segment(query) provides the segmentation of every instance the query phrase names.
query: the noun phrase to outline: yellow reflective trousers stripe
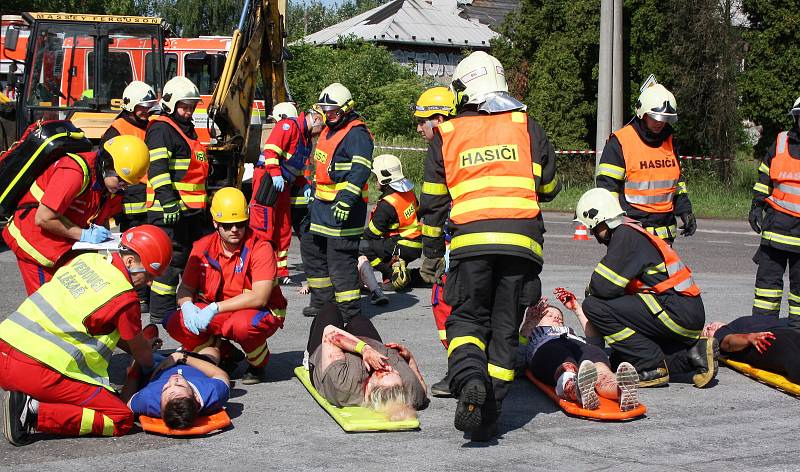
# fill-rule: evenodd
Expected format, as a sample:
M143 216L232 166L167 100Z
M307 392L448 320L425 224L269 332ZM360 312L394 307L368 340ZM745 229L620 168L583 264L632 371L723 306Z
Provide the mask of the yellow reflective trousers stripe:
M448 358L455 349L463 345L472 344L478 347L480 350L485 352L486 347L485 343L476 337L472 336L460 336L451 340L449 344L448 351Z
M515 370L503 368L494 364L490 363L488 365L488 372L491 377L501 380L505 381L510 382L514 380Z

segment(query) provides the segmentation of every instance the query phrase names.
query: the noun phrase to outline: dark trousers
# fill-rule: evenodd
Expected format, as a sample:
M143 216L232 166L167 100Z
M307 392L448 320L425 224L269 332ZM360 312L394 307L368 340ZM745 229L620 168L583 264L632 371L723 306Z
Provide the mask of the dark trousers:
M584 343L571 339L557 338L546 342L538 348L531 359L527 360L527 367L536 378L554 387L557 379L556 375L561 365L565 363L572 363L577 367L585 360L610 364L608 357L602 348L597 346Z
M147 212L143 213L127 214L123 213L117 216L117 221L122 232L126 231L131 228L142 225L147 224ZM150 286L144 285L135 289L136 291L140 302L149 303L150 297ZM142 191L142 200L144 200L144 194Z
M374 326L369 319L359 315L354 317L346 324L339 309L336 304L328 303L320 309L320 313L314 319L311 325L307 347L307 351L311 354L321 345L324 330L327 326L332 325L358 337L367 337L382 342L382 339Z
M391 262L392 258L396 255L407 263L409 263L421 257L422 249L398 244L399 236L381 239L362 239L359 248L360 253L368 258L372 267L376 270L380 271L384 279L388 279L392 274Z
M300 242L302 239L302 234L307 231L308 231L307 224L304 224L304 221L308 215L308 205L292 205L290 210L291 224L295 235Z
M177 307L176 300L176 292L180 277L186 265L193 243L209 231L209 226L203 212L182 216L178 223L173 226L159 224L158 227L165 231L172 241L173 256L169 267L161 276L155 278L151 286L150 305L150 322L158 323L167 318L167 314L176 311Z
M302 235L301 244L301 254L311 296L310 306L319 308L331 302L335 302L338 306L345 322L360 314L360 286L357 263L359 242L357 239L329 238L307 232Z
M771 346L762 354L751 346L742 351L729 354L731 359L749 364L754 367L783 375L792 382L800 384L800 363L798 359L800 355L800 332L792 328L778 328L770 331L775 335L775 339L771 341Z
M451 391L457 395L468 380L476 378L492 385L487 403L493 399L498 410L513 381L518 342L518 333L525 307L538 300L541 294L541 287L538 275L542 267L533 261L509 255L482 255L451 261L445 287L444 300L452 306L452 312L446 322L447 339L449 344L448 365Z
M612 359L616 365L624 360L630 363L640 372L655 369L665 360L670 373L693 372L686 351L696 343L705 320L705 315L700 299L687 300L686 307L677 313L667 312L661 316L667 316L680 328L698 333L690 336L678 333L650 310L638 295L627 295L613 299L606 300L590 296L583 301L583 309L587 317L603 335L606 342L613 350Z
M764 315L778 317L783 293L783 276L788 267L790 283L790 290L788 295L789 315L789 325L800 329L800 254L777 249L770 246L762 245L754 258L758 266L755 283L755 294L752 312L753 316Z

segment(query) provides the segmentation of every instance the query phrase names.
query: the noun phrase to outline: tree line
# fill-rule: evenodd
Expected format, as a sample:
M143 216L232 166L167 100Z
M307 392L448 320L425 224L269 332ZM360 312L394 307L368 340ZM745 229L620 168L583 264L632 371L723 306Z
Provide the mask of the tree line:
M651 72L676 95L681 117L675 128L683 153L732 156L744 142L742 120L749 120L764 128L757 150L760 154L779 130L791 126L787 111L800 92L800 53L800 0L624 0L626 120L632 117L639 85ZM542 123L557 148L590 149L595 131L599 38L599 2L595 0L521 0L519 10L498 27L501 36L492 43L493 53L505 64L511 91L529 105L530 114ZM379 5L383 0L348 0L340 4L327 5L318 0L288 2L287 29L294 59L289 65L289 86L302 107L313 101L315 93L334 79L352 88L358 102L378 135L413 135L413 124L406 111L421 89L432 84L393 62L390 52L355 40L343 40L337 48L321 48L296 43L300 38ZM243 0L4 0L3 13L14 13L25 10L157 15L169 22L175 31L184 36L232 34Z

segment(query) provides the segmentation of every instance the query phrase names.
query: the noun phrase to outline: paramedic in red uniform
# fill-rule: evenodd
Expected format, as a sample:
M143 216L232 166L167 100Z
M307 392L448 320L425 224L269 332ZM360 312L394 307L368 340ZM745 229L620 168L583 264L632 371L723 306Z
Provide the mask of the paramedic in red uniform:
M150 283L152 278L168 267L171 256L171 243L166 233L151 225L142 225L122 233L119 253L106 257L96 253L85 253L68 262L56 272L52 280L44 284L0 324L0 387L6 391L4 402L4 435L15 446L27 445L33 438L33 433L40 432L65 436L122 436L133 427L133 414L110 386L108 368L115 347L121 347L130 353L136 361L146 368L152 368L152 346L142 333L140 305L134 288Z
M122 211L121 193L130 184L137 184L147 172L149 161L147 147L141 139L131 136L119 136L106 142L103 147L107 154L90 152L77 154L69 153L55 162L38 177L28 192L23 196L13 217L3 231L3 238L16 257L28 296L52 278L55 271L76 255L70 251L76 241L98 243L111 239L111 232L102 225L107 224L107 220Z
M248 227L248 205L242 192L235 188L228 187L218 190L212 199L211 210L215 231L194 243L177 295L181 309L174 315L167 318L165 324L168 333L188 350L197 351L215 343L220 337L238 343L244 351L249 367L242 380L243 384L254 384L263 381L265 368L270 356L267 339L283 326L286 306L286 301L276 283L276 258L270 243L260 239Z
M294 206L303 206L307 209L307 198L303 194L308 183L304 176L305 167L312 148L312 138L320 133L324 124L320 114L308 111L299 114L292 103L285 102L276 104L271 114L277 122L272 130L264 147L263 156L255 166L253 178L253 196L251 200L250 226L257 235L271 242L276 253L279 281L288 277L288 254L294 222L292 210ZM268 176L277 194L277 199L271 206L258 201L256 197L264 179Z

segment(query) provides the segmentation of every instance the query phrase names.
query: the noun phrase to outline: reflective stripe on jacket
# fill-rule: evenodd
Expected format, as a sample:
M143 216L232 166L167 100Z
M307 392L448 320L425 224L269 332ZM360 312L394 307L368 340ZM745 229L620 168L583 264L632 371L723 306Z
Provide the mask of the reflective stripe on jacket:
M336 131L329 137L327 132L323 132L320 136L313 154L315 169L315 198L323 201L330 202L334 200L338 192L354 185L347 181L339 182L335 182L331 176L332 168L334 164L332 161L335 151L350 130L356 126L366 126L361 120L353 119L344 126ZM362 197L367 201L367 193L368 187L365 183L361 191ZM345 162L335 164L341 166L345 166L350 163ZM351 190L358 191L357 187Z
M126 277L107 258L95 253L87 253L77 257L56 272L52 280L41 287L21 304L19 308L0 324L0 338L17 350L46 365L65 376L79 381L104 387L111 391L107 369L120 335L116 329L108 334L94 336L89 334L84 322L86 318L121 294L134 289Z
M681 171L673 147L672 135L663 141L659 147L653 148L644 143L632 125L627 125L614 133L618 140L622 149L626 165L625 173L624 196L626 201L635 208L652 213L673 213L673 200L677 189Z
M187 144L191 151L192 156L187 157L177 156L171 156L169 167L172 173L180 175L178 171L184 171L180 180L171 179L171 185L179 194L182 208L205 209L207 200L206 187L209 169L209 164L205 146L197 139L190 139L173 120L165 116L156 116L150 120L148 127L157 122L164 122L169 124ZM158 180L158 176L147 182L147 207L160 210L160 203L155 203L155 187L160 185L152 180Z
M686 296L700 296L700 288L695 284L691 275L691 270L685 265L677 254L670 245L660 238L648 232L639 224L627 218L623 224L635 230L644 235L655 247L664 260L664 264L668 277L663 281L651 287L647 285L638 278L630 280L626 288L626 293L648 293L661 294L670 289L674 290L680 294Z
M777 211L796 217L800 217L800 160L791 156L788 147L788 133L784 131L778 134L776 145L776 151L769 168L769 175L772 182L772 190L770 195L766 198L766 202Z

